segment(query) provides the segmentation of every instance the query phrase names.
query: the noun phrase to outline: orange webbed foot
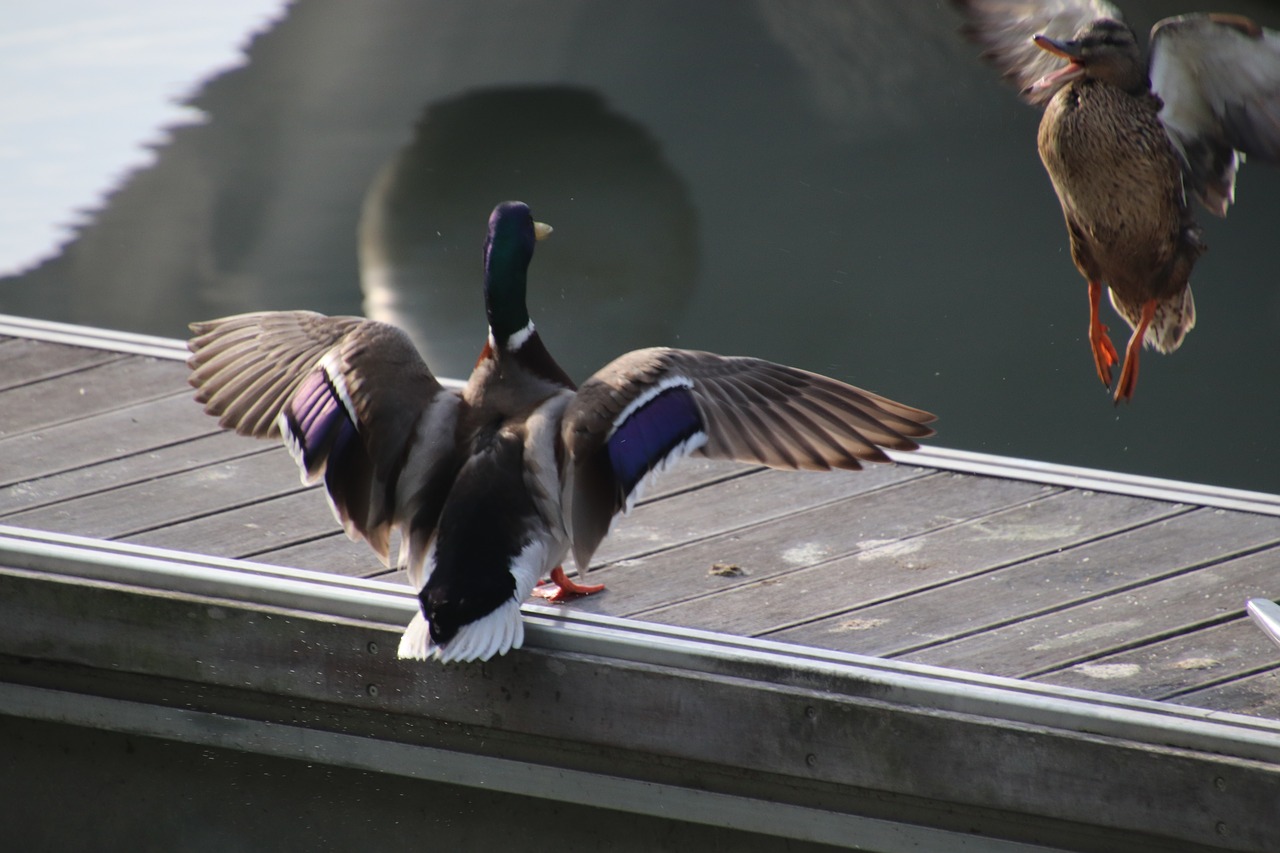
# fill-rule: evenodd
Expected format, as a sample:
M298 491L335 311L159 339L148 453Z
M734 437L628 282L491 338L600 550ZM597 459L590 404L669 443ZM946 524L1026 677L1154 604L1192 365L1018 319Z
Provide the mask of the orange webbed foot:
M549 581L540 581L532 592L533 595L548 601L558 603L568 601L574 598L597 593L605 589L605 584L581 584L570 580L566 575L562 566L558 566L552 571Z
M1135 391L1138 372L1138 358L1136 354L1131 357L1127 357L1123 367L1112 399L1116 405L1130 401Z
M1098 375L1105 387L1111 388L1112 367L1118 363L1118 354L1108 335L1108 328L1100 322L1099 309L1103 288L1100 282L1089 280L1089 289L1090 314L1089 323L1089 340Z
M1108 335L1106 326L1100 324L1090 329L1090 343L1097 372L1100 379L1107 388L1111 387L1112 368L1119 362L1118 353Z
M1154 299L1144 303L1140 320L1131 337L1126 348L1124 365L1113 398L1116 405L1123 401L1130 401L1135 391L1139 370L1140 354L1147 329L1154 317L1157 305Z

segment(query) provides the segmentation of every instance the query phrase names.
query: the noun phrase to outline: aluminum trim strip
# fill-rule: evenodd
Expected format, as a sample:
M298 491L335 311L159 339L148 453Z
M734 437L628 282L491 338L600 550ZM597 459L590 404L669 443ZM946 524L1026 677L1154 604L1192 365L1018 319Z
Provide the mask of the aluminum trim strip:
M184 361L189 354L184 341L169 338L42 320L0 314L0 336L10 336L90 348L148 356L163 359Z
M1280 722L998 677L584 613L568 609L525 604L527 647L582 653L615 660L667 666L697 672L768 670L817 676L837 691L864 692L868 683L877 685L890 702L1096 735L1119 737L1143 743L1208 751L1280 764ZM395 630L407 623L418 603L407 586L100 541L0 526L0 564L19 570L196 595L383 624Z
M1246 610L1248 614L1263 631L1276 645L1280 647L1280 605L1268 599L1256 598L1248 601L1246 605Z

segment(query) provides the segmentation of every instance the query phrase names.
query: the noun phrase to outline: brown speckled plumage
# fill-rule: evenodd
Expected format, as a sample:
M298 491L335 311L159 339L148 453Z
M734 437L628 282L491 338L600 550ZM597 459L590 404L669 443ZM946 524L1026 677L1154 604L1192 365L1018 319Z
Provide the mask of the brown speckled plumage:
M983 56L1019 87L1025 101L1045 108L1038 135L1039 151L1062 207L1076 266L1089 283L1090 309L1089 339L1099 378L1108 386L1119 357L1098 315L1101 292L1109 288L1112 304L1133 329L1114 396L1116 402L1130 399L1136 384L1140 351L1144 343L1164 353L1175 351L1197 319L1188 279L1197 259L1206 249L1188 206L1193 194L1214 214L1223 216L1234 199L1235 175L1243 155L1280 163L1280 35L1239 16L1195 14L1158 21L1151 33L1150 65L1116 7L1105 0L952 0L965 17L963 32L984 47Z
M1194 263L1205 247L1190 213L1183 188L1181 162L1158 117L1160 100L1148 92L1131 94L1111 84L1086 78L1060 89L1047 106L1037 138L1040 155L1062 205L1075 265L1087 280L1108 285L1113 304L1135 330L1139 325L1144 303L1155 299L1157 312L1145 332L1145 342L1164 354L1176 350L1196 319L1188 280Z

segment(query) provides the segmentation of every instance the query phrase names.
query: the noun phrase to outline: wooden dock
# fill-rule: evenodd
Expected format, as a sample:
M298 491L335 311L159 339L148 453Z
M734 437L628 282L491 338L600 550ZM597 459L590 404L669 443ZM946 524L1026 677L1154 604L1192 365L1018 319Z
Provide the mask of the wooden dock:
M922 665L1045 685L1280 720L1280 650L1244 615L1247 598L1280 598L1280 498L943 450L928 450L853 474L802 474L691 460L666 476L605 542L589 580L607 583L607 592L554 609L532 607L532 615L562 612L626 619L824 650ZM91 333L42 326L37 334L11 319L0 338L0 525L31 531L363 578L397 580L366 549L342 536L320 492L303 487L284 447L223 433L192 401L178 343L115 335L108 348L96 346ZM1236 849L1265 849L1234 825L1207 831L1202 843L1231 841ZM1086 832L1069 849L1094 849ZM489 668L502 672L528 651Z
M599 553L590 579L608 584L607 593L568 605L583 611L789 642L1280 719L1280 653L1244 615L1248 597L1280 598L1280 502L1248 512L1215 507L1210 494L1161 499L1029 480L1025 467L1005 472L1017 478L958 472L959 461L920 453L921 465L874 466L855 475L788 473L723 463L689 461L666 476L630 516L620 519ZM387 574L369 550L341 535L320 492L304 488L284 447L223 433L193 402L179 361L9 337L0 343L0 524L367 577Z

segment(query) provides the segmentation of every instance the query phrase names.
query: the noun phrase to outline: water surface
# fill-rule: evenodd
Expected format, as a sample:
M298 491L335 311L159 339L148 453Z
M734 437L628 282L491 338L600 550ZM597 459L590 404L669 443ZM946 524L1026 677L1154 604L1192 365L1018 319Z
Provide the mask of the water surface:
M1193 276L1199 320L1182 349L1168 358L1146 352L1135 401L1116 409L1094 373L1086 339L1087 288L1071 263L1058 205L1034 149L1038 113L1020 103L956 33L958 19L943 3L597 1L454 3L308 0L267 22L247 20L239 63L215 65L182 99L199 118L151 133L155 155L119 179L66 242L0 280L0 311L178 337L190 320L261 308L377 313L411 327L439 374L465 375L485 337L478 268L485 218L496 201L520 197L557 230L538 250L531 278L531 309L551 349L578 378L630 347L664 344L767 357L824 372L938 412L939 445L1275 492L1280 476L1267 427L1280 418L1276 391L1280 261L1268 251L1280 229L1280 170L1249 163L1228 220L1199 215L1211 247ZM1186 7L1150 0L1124 5L1139 30ZM1269 3L1237 2L1231 8L1280 28L1280 13ZM40 192L29 188L5 201L11 215ZM95 103L121 95L82 81ZM63 144L83 146L93 137L68 129ZM1113 336L1123 345L1123 321L1113 318Z

